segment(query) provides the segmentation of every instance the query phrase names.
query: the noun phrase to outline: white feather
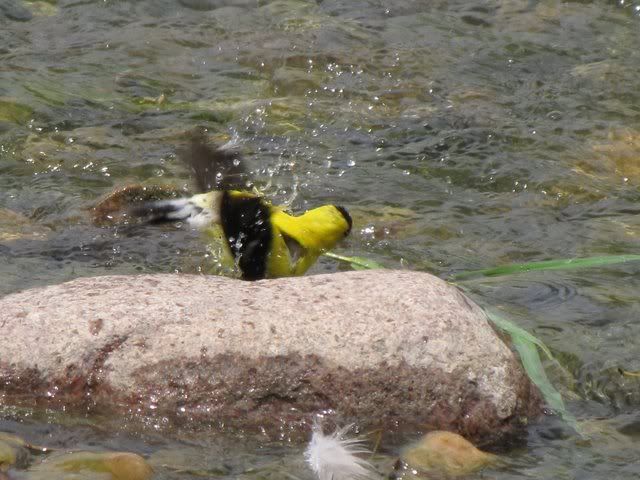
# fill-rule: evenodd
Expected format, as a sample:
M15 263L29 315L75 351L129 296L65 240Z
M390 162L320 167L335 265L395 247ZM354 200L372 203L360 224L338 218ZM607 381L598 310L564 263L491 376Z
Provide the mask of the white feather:
M202 194L198 194L188 198L161 200L145 204L149 210L157 209L162 213L164 219L174 221L184 221L193 228L202 230L220 222L220 204L222 196L221 192L214 191Z
M332 434L324 436L321 427L314 423L311 440L304 454L306 461L319 480L349 480L366 479L372 477L373 467L365 460L356 455L365 454L369 453L358 439L344 437L351 425L337 430Z
M215 191L195 195L188 199L189 203L196 207L197 213L191 213L187 221L192 228L201 229L205 229L215 223L220 223L220 209L222 197L222 192Z

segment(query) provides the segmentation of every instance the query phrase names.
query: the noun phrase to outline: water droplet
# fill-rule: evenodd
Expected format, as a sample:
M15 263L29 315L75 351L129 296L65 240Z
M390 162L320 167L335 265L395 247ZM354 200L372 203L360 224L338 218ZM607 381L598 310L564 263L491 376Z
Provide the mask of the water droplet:
M560 120L562 117L562 112L556 110L548 112L546 116L550 119L556 121Z

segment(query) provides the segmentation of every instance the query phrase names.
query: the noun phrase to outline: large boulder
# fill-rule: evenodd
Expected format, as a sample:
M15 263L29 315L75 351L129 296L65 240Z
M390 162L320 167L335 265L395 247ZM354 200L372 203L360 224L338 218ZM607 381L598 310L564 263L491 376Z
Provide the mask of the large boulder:
M539 411L540 399L512 352L495 333L480 308L451 285L426 273L379 270L248 282L219 277L176 274L82 278L59 285L33 289L0 298L0 391L5 402L24 402L25 398L38 404L131 412L144 419L197 426L214 425L282 431L303 430L315 413L321 412L339 422L356 421L361 427L421 431L433 428L454 430L479 443L496 442L519 431Z

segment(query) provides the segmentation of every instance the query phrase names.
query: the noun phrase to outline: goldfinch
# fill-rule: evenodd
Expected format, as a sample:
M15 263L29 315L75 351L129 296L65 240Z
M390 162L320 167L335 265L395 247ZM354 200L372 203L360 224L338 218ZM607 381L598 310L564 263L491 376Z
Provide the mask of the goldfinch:
M189 146L179 152L180 157L193 168L199 190L206 191L187 198L161 200L134 205L129 211L129 215L152 222L182 221L198 229L207 230L220 226L227 252L234 259L243 279L250 280L302 275L313 265L322 253L331 249L351 231L352 219L345 208L333 205L320 206L297 216L288 214L282 207L272 205L262 196L244 190L248 187L242 159L235 153L208 145L202 135L194 135Z

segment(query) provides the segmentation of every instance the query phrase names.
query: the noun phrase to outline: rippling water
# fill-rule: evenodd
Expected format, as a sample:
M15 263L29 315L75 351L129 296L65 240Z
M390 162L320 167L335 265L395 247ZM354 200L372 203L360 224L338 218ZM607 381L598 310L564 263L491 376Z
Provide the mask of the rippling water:
M175 158L175 147L188 129L205 125L220 141L235 140L269 193L299 209L331 201L351 209L357 228L340 253L369 257L387 266L427 271L440 275L513 262L620 253L638 253L640 161L640 4L636 2L474 1L221 0L41 1L0 0L0 279L0 294L86 275L145 272L196 271L206 264L203 240L189 231L153 227L125 231L91 226L86 212L100 196L125 183L151 181L187 187L188 174ZM640 380L619 375L618 369L640 371L639 264L579 271L542 273L473 282L469 286L480 304L502 307L555 350L566 371L556 379L576 417L594 434L591 443L578 440L558 419L550 418L532 428L527 449L510 453L510 465L490 473L494 478L638 478ZM219 473L223 478L274 461L273 453L236 447L234 467ZM5 420L0 426L60 442L74 429L50 432L35 419L23 424ZM119 439L81 431L77 438L114 448ZM149 454L156 445L143 437L120 446ZM344 269L325 258L314 271ZM162 478L192 478L186 473L162 471ZM203 455L206 440L188 447ZM283 446L280 456L292 454Z

